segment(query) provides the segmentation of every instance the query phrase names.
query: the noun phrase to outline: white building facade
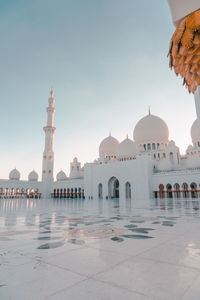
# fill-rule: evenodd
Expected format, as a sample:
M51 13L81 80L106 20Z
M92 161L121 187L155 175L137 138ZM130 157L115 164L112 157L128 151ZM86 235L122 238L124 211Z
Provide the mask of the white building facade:
M92 199L131 198L134 202L143 203L148 203L150 198L200 198L200 192L200 87L195 94L195 100L197 112L197 120L195 120L191 128L192 145L189 145L185 155L181 155L178 147L174 141L169 140L169 130L167 125L160 117L152 115L150 109L148 114L137 123L133 132L133 139L126 137L121 143L110 134L100 143L99 150L99 156L93 163L87 163L82 167L76 156L70 166L70 173L68 177L62 169L54 180L54 162L53 139L56 129L54 126L54 116L55 112L54 103L53 90L51 90L47 110L47 122L44 128L45 136L45 144L42 161L42 180L38 182L38 175L35 170L31 171L27 181L20 180L20 173L16 168L10 172L8 181L4 179L0 180L0 197L7 198L25 197L46 198L87 198Z

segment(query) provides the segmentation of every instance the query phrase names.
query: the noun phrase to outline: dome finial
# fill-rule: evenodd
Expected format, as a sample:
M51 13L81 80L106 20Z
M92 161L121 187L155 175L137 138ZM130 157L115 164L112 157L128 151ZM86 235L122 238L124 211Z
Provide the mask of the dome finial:
M54 93L52 86L50 92L51 97L53 97Z
M150 117L151 114L150 105L148 108L148 114Z
M128 139L128 134L126 134L126 139Z
M111 129L109 132L109 136L111 136Z

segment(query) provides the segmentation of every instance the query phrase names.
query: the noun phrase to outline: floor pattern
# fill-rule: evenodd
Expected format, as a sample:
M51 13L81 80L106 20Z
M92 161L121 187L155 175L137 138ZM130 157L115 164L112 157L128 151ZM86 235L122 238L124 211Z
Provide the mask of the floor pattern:
M0 199L0 299L23 299L81 299L86 300L157 299L199 299L200 291L200 250L199 227L200 216L199 209L199 202L179 200L164 200L152 202L150 206L145 208L135 207L130 200L100 200L64 199L58 200L10 199Z

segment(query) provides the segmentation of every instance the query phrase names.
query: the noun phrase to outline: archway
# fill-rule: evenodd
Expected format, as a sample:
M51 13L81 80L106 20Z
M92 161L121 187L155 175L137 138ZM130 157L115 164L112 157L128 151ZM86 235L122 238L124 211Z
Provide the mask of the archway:
M160 199L166 198L165 197L164 186L165 185L161 184L159 186L159 195Z
M117 178L115 177L113 177L109 180L108 185L109 198L119 198L119 182Z
M172 185L171 184L167 184L166 189L167 187L167 198L173 198L172 187Z
M197 198L197 184L193 182L193 184L192 182L190 186L191 188L191 197L193 198Z
M131 199L131 184L128 182L126 182L125 187L126 197L127 199Z
M98 198L101 199L103 198L103 185L100 183L98 186Z
M187 183L183 183L182 185L183 193L183 198L189 198L189 194L188 185Z
M174 194L175 198L180 198L180 185L177 183L175 183L174 186Z

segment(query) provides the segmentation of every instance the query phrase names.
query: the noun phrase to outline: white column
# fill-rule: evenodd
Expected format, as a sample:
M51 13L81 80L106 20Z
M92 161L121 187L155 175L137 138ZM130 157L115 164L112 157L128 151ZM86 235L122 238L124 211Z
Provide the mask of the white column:
M53 95L53 90L51 90L50 95L51 95L49 99L48 100L49 105L46 110L47 112L47 125L43 129L45 133L45 145L43 154L42 173L42 181L43 185L42 196L44 198L49 198L50 196L51 191L53 182L54 160L53 143L54 134L56 130L57 129L53 126L55 110L54 105L55 98L54 100Z
M196 112L197 116L197 121L199 125L199 129L200 127L200 87L199 85L194 95L195 99Z

